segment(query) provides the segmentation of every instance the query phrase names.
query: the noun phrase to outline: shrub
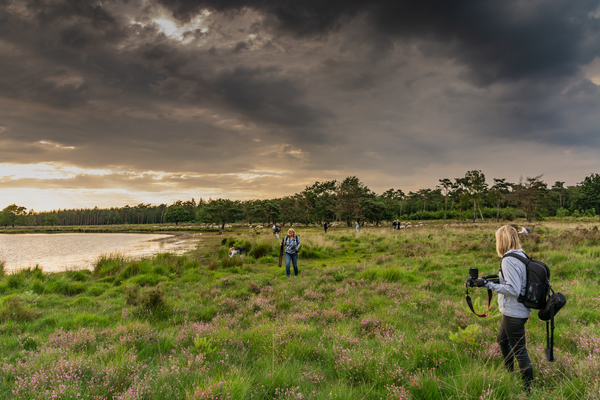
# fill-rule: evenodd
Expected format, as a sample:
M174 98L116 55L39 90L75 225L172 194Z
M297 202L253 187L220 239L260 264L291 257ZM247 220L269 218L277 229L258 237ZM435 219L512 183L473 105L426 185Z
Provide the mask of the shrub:
M240 305L238 301L232 298L226 298L222 301L221 306L222 310L226 313L232 313L236 311Z
M457 332L450 333L449 338L452 342L457 343L462 343L471 346L477 343L477 338L481 335L482 329L480 325L477 324L473 324L468 326L463 329L459 327Z
M361 320L360 324L358 328L358 334L363 336L374 337L380 337L385 335L386 333L391 332L391 328L384 322L378 319L366 318Z
M21 322L32 321L39 317L40 313L30 309L23 305L20 298L18 296L14 296L7 301L6 300L0 314L0 321L12 320L16 322Z
M165 310L167 305L162 286L162 283L153 288L150 288L141 293L138 298L138 304L145 309L154 311Z
M256 282L252 281L251 280L248 284L248 289L251 293L258 294L261 292L261 288Z
M138 303L139 291L139 286L137 285L132 285L134 286L130 286L126 287L125 294L125 300L126 304L131 305L137 305Z
M202 337L198 334L197 333L194 339L194 347L199 351L204 354L208 355L216 351L217 349L212 343L212 338Z

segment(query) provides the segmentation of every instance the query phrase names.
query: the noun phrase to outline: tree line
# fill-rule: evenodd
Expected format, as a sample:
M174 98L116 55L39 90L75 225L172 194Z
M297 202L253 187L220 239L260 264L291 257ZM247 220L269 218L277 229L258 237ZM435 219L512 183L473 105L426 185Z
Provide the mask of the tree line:
M349 177L340 182L335 180L315 183L296 194L275 199L242 201L223 199L177 201L170 205L139 204L135 206L113 207L109 209L67 209L42 212L28 211L24 206L10 205L0 212L0 226L149 224L192 222L217 224L223 227L229 223L321 224L325 222L341 221L349 226L354 222L379 224L383 221L449 219L465 220L526 218L529 222L552 216L600 216L600 174L593 173L574 186L565 186L564 182L557 181L550 188L540 176L521 178L518 183L512 183L503 178L494 178L490 186L481 170L466 171L465 177L440 179L436 187L405 193L401 190L392 188L377 195L355 176Z

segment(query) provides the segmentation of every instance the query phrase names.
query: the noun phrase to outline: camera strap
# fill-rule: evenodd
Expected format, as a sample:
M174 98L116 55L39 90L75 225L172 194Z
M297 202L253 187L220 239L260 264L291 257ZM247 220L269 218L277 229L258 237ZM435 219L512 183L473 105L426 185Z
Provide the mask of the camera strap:
M486 318L488 315L492 298L493 294L493 292L489 289L487 289L488 295L488 302L486 312L482 314L479 314L475 312L473 306L471 298L469 295L468 289L468 285L466 284L465 283L466 289L466 301L473 314L481 318Z

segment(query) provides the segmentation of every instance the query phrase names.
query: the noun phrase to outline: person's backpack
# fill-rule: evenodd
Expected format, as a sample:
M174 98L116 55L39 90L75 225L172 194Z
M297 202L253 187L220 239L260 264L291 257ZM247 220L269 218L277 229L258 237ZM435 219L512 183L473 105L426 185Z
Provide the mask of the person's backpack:
M510 257L516 258L525 264L526 268L526 276L527 282L525 295L521 295L516 299L526 307L533 309L543 309L546 303L550 288L549 277L550 279L550 269L546 264L540 261L534 260L528 256L524 257L515 253L506 253L503 258Z
M528 256L524 257L514 253L507 253L503 258L509 256L517 259L523 262L526 267L527 282L525 295L519 295L517 300L529 308L538 309L538 316L540 320L546 321L547 345L545 352L548 362L555 362L553 351L554 327L554 317L558 312L566 303L566 297L561 293L555 293L551 286L549 281L550 273L549 267L544 263L540 261L534 260Z

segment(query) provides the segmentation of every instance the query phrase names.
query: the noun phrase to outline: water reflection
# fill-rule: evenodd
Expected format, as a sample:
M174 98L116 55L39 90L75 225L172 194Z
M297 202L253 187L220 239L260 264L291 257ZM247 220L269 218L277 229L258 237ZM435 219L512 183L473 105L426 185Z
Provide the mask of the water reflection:
M4 261L6 270L12 270L40 265L44 272L57 272L66 270L89 269L100 254L117 252L125 254L130 257L137 258L163 252L170 252L178 254L194 249L201 236L195 235L185 235L181 236L158 234L89 233L66 233L62 234L0 234L0 260Z

